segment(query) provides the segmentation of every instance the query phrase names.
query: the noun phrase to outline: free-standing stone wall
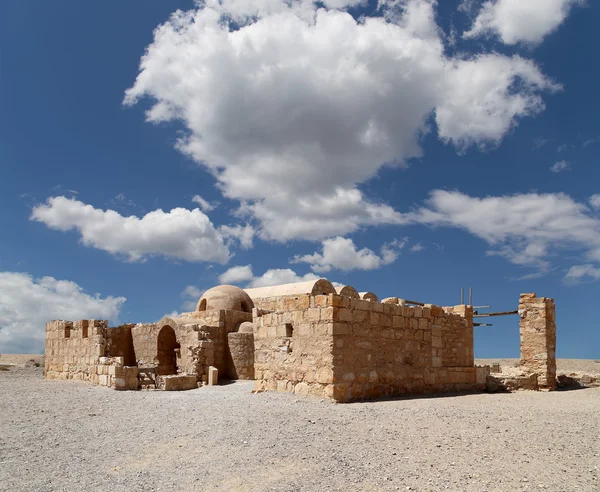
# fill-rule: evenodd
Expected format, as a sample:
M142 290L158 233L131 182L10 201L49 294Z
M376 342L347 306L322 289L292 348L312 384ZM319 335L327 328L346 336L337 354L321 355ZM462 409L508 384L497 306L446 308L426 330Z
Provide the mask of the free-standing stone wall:
M552 390L556 389L556 332L554 299L539 297L534 293L521 294L519 304L520 326L520 345L521 355L520 364L521 370L527 373L536 373L538 377L538 385L540 389Z

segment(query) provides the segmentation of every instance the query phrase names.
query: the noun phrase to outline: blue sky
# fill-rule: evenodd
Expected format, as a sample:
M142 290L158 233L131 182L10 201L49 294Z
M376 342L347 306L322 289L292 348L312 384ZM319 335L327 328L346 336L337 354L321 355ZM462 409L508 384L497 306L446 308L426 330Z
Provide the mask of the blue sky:
M0 5L0 353L41 351L44 322L53 318L103 317L116 322L153 321L170 312L188 310L203 290L224 281L256 285L320 276L378 294L448 305L459 303L460 287L473 287L475 304L491 304L494 310L516 310L519 292L533 292L557 299L558 357L600 358L600 335L594 310L600 276L600 174L597 163L600 141L599 69L595 63L600 7L590 2L557 0L474 2L412 0L366 4L349 0L284 4L278 1L228 2L157 1L99 2L7 0ZM495 318L494 326L475 329L477 357L518 357L518 317Z

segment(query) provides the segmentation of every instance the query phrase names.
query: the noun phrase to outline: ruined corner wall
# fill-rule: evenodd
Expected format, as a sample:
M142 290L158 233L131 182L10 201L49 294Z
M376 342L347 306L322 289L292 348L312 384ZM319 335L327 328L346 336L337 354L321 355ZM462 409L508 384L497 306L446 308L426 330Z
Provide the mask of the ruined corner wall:
M254 312L255 337L255 390L287 391L303 395L333 396L333 336L332 331L333 307L328 304L328 296L295 295L291 296L256 299L252 299L257 307Z
M255 340L255 389L284 391L330 397L338 401L349 401L410 393L460 391L483 389L485 385L485 375L480 375L474 366L472 309L465 306L443 308L436 306L412 307L368 301L333 294L312 296L308 295L260 299L254 299L256 307L254 322L256 327Z
M549 298L537 297L535 293L521 294L519 304L520 326L520 345L521 355L520 366L523 371L529 373L536 373L538 377L538 385L540 389L556 390L556 332L554 299Z
M381 303L330 295L328 300L334 307L332 332L334 336L334 398L338 401L348 401L392 395L479 390L485 386L485 377L478 377L478 370L474 367L472 309L465 306L446 308L430 305L423 307Z
M107 355L108 344L107 335L107 321L101 320L83 320L75 322L62 320L55 320L46 324L45 363L45 378L50 379L72 379L89 380L91 375L96 373L96 367L99 363L99 358Z
M46 379L68 379L85 380L97 384L120 389L137 389L137 368L124 367L126 358L122 356L111 357L111 350L121 353L126 353L128 349L128 334L130 336L130 326L115 328L108 328L106 320L81 320L76 322L61 320L50 321L46 326L45 369L44 373Z

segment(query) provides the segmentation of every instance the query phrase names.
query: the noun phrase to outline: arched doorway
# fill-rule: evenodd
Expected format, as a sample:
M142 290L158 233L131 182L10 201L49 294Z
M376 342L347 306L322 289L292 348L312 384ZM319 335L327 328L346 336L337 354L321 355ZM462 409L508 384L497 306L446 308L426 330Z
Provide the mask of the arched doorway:
M160 331L157 338L157 354L158 364L156 370L156 374L160 376L165 375L177 374L177 355L176 350L180 348L180 344L177 342L175 332L171 326L165 325Z

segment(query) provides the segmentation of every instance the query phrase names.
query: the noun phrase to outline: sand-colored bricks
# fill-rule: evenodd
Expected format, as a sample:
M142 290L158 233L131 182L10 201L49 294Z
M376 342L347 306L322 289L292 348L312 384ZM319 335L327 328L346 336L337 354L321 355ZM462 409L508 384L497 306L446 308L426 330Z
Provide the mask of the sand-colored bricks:
M521 294L519 303L521 359L520 364L521 370L527 373L537 374L537 381L540 389L552 390L556 389L556 333L554 300L550 298L538 297L533 293Z

